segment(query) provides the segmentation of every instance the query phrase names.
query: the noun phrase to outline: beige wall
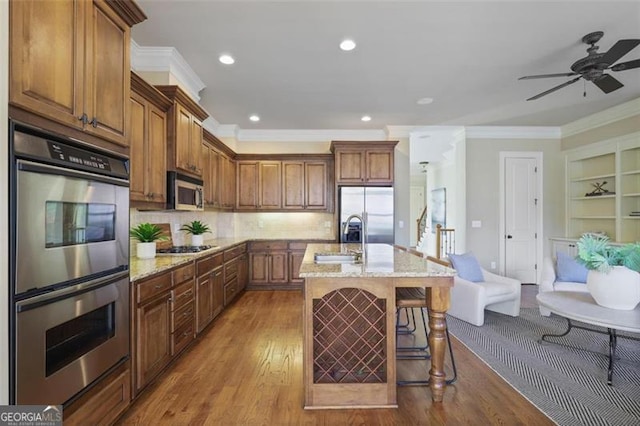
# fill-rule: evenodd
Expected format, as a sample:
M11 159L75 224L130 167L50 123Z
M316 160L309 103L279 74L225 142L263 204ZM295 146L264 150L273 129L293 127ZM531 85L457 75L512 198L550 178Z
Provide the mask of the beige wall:
M466 249L474 252L483 267L489 269L491 261L495 261L499 267L503 263L499 258L499 247L501 232L499 228L500 215L499 206L500 201L499 186L499 152L505 151L543 152L543 236L544 255L550 251L548 238L564 235L564 155L560 152L560 139L467 139L466 144L466 233ZM482 220L482 228L471 228L471 220Z
M566 150L583 146L640 131L640 114L627 118L582 132L566 137L562 137L562 150Z
M235 142L235 152L241 154L253 154L257 153L264 154L288 154L292 153L297 154L330 154L330 141L314 142L293 142L271 141L267 142L263 141L256 142L244 141ZM229 146L232 145L225 140L222 140Z
M415 224L410 223L410 179L410 162L409 153L410 151L409 138L400 138L394 153L394 239L396 244L407 247L410 245L410 232L413 232ZM402 227L399 226L402 221Z

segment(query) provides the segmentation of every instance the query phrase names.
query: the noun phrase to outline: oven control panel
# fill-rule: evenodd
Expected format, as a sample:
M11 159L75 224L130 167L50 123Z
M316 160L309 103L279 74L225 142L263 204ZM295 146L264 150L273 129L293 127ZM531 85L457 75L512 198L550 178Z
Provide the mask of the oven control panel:
M47 141L49 150L51 157L60 161L71 164L77 164L103 171L111 171L111 167L108 158L104 156L75 148L55 142Z

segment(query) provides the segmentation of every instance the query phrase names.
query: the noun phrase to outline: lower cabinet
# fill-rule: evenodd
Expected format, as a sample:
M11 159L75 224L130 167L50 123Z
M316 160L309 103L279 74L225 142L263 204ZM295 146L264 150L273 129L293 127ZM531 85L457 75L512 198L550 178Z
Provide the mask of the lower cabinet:
M247 267L246 258L247 245L244 243L225 250L224 255L224 279L223 302L225 307L229 305L246 286L246 272Z
M131 376L130 361L129 359L116 367L96 384L79 398L70 404L63 407L63 418L65 426L98 425L111 425L129 407L131 399L130 384Z
M132 285L134 309L132 336L135 349L133 353L133 389L136 394L141 390L163 370L175 356L181 352L194 338L195 329L194 300L194 286L195 266L191 263L176 269L136 282Z
M223 306L222 302L223 278L223 253L218 253L196 261L197 278L196 289L196 330L199 334L222 310Z

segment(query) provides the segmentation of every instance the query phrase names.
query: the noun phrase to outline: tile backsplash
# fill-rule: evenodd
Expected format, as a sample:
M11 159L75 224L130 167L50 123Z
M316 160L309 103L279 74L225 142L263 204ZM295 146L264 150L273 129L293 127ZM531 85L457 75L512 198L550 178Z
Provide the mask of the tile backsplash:
M286 239L333 239L335 230L334 217L333 213L285 212L256 213L212 212L140 211L136 209L130 209L130 227L144 222L155 223L171 223L173 245L187 245L191 242L189 235L178 229L184 224L198 219L212 228L212 233L205 234L205 244L207 239L224 238L271 239L279 238ZM135 253L135 241L131 239L131 253Z

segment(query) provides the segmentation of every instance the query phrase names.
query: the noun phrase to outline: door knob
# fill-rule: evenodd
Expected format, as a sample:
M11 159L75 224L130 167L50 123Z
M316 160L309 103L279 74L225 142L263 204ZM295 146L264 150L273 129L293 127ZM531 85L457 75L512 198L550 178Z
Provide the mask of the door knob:
M507 239L512 239L513 238L512 235L507 235Z

